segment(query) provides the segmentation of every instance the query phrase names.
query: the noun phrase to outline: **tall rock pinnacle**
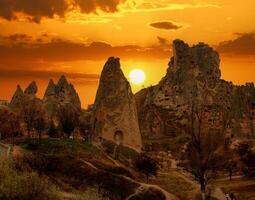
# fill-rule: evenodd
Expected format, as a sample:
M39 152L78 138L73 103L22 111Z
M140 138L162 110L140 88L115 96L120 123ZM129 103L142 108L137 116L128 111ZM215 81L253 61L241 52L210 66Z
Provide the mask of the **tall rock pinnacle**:
M47 88L45 92L44 97L45 98L52 96L55 96L56 92L56 86L53 81L51 78L48 84Z
M134 97L129 83L125 77L120 67L119 58L110 57L105 64L102 72L94 106L93 117L92 116L93 126L93 130L94 138L101 138L112 141L116 143L120 143L124 145L137 150L140 151L142 145L140 132L139 128L138 121L136 106Z
M10 107L18 107L23 105L21 104L23 104L25 100L25 96L23 91L20 86L21 85L17 85L17 88L12 98L10 103Z
M32 95L35 96L37 92L38 88L37 89L37 85L35 81L32 81L29 85L25 90L24 93L28 95Z
M57 84L58 85L56 85L51 78L49 82L43 98L44 105L50 117L51 116L55 114L56 114L59 107L59 106L63 106L68 105L72 108L76 110L81 110L81 104L79 96L72 84L69 83L64 75L62 75L59 80Z

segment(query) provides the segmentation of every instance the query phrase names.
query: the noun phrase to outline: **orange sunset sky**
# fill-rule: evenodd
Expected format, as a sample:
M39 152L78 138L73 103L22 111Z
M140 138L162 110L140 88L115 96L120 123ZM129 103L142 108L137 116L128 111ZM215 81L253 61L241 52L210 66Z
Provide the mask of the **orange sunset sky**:
M141 85L131 85L134 93L143 87L155 84L165 75L168 62L171 56L171 41L177 38L184 40L191 45L201 41L210 44L221 54L221 62L222 78L231 81L236 84L243 84L247 82L255 82L255 0L237 0L0 0L0 99L10 99L19 83L23 89L34 79L39 87L39 97L43 95L49 79L52 78L56 81L63 72L75 86L80 96L84 108L89 104L93 103L98 83L100 73L105 62L109 56L120 56L122 68L127 77L132 69L142 69L146 75L146 81Z

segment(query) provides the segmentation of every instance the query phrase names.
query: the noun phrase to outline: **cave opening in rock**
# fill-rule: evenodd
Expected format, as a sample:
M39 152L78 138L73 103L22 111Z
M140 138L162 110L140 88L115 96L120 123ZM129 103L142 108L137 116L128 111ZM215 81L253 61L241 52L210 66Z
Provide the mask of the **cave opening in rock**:
M122 143L124 138L123 132L119 130L117 130L114 134L114 140L118 145Z

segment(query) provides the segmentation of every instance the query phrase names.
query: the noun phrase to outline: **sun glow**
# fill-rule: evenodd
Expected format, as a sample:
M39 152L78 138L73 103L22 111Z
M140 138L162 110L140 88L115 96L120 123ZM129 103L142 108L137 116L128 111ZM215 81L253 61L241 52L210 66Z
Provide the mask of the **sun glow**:
M143 71L140 69L136 69L132 70L129 74L129 78L131 83L138 85L142 84L143 83L144 83L146 77L144 71Z

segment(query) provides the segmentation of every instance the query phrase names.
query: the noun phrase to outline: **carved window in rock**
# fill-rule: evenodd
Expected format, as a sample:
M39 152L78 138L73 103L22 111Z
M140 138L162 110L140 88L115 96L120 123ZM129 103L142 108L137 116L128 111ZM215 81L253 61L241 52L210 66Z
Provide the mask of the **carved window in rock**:
M122 131L118 130L114 133L114 141L119 145L123 142L124 136Z

